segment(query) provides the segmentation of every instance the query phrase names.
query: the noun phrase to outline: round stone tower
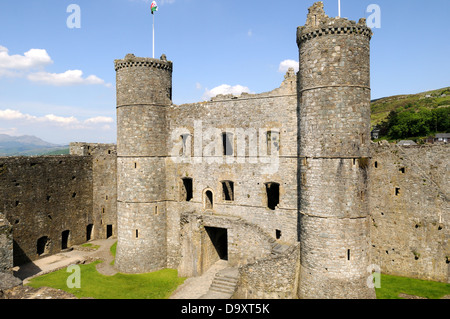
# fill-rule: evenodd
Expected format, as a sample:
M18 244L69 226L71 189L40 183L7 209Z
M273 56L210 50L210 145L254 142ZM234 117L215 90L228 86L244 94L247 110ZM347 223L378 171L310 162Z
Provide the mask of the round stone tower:
M159 59L139 58L129 53L123 60L115 60L117 99L117 190L118 240L115 265L120 272L131 273L149 272L165 268L167 263L166 232L165 182L165 158L167 154L167 140L166 113L167 107L171 105L172 85L172 62L166 60L164 55Z
M330 18L324 14L323 2L317 2L309 10L306 25L297 29L297 41L299 49L300 66L298 76L299 122L300 202L301 282L299 288L299 298L375 298L374 289L368 288L367 279L371 274L370 261L369 213L368 196L368 177L370 134L370 41L372 33L362 18L358 23L342 18Z

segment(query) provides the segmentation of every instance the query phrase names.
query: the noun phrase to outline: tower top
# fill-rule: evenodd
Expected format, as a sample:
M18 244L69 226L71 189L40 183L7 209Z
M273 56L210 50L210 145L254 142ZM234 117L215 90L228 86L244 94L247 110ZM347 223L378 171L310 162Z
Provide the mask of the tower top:
M327 34L342 34L353 33L367 35L370 39L373 34L370 28L366 24L366 18L361 18L357 23L354 21L339 17L331 18L326 15L324 9L324 5L322 1L320 1L313 4L309 9L306 24L303 26L298 27L297 34L297 44L315 37Z
M173 68L173 64L172 61L168 61L165 54L164 54L158 59L151 58L137 57L133 54L127 54L124 59L115 60L114 62L116 71L123 68L130 67L140 67L144 66L149 67L153 67L159 69L166 70L172 72Z

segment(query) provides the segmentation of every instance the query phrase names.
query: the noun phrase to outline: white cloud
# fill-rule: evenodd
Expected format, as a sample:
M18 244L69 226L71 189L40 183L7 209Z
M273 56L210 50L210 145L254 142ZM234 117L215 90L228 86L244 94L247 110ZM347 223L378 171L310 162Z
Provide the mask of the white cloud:
M299 70L299 62L294 60L290 60L289 59L282 61L279 66L278 72L285 73L287 72L289 68L294 68L294 71L297 73Z
M235 96L239 96L240 95L244 92L249 93L251 93L249 88L239 85L231 86L227 84L223 84L221 85L216 87L210 90L206 89L204 93L203 98L204 100L208 100L217 95L222 94L226 95L227 94L231 94Z
M54 63L51 59L46 50L40 49L32 49L24 53L24 55L9 55L9 51L5 46L0 46L0 70L28 70L45 66Z
M105 85L107 88L113 86L109 83L104 83L106 82L93 74L83 79L83 72L80 70L69 70L62 73L51 73L43 71L44 67L53 63L53 62L46 50L42 49L31 49L22 55L9 55L9 51L5 46L0 46L0 77L19 77L26 76L27 79L33 82L37 82L49 85L60 86L67 86L84 84L87 85Z
M30 73L27 77L30 81L35 82L57 86L61 86L82 85L82 84L89 85L106 85L104 80L101 79L94 75L91 75L86 78L83 78L83 72L80 70L69 70L63 73L52 73L44 72Z
M250 30L248 30L247 34L250 38L253 34L251 28Z
M7 110L0 110L0 120L14 121L19 122L23 124L36 124L40 123L51 124L67 128L74 129L86 129L95 128L98 124L109 123L113 123L114 119L110 117L100 116L89 118L83 121L80 120L73 116L66 117L62 116L58 116L53 114L49 114L39 117L28 114L25 114L17 110L5 109ZM104 125L103 128L110 128L110 125Z
M36 117L26 114L24 114L19 111L8 109L4 110L0 110L0 119L5 120L23 120L21 119L28 120L32 120L36 119Z
M37 119L40 121L47 121L52 122L63 126L77 124L80 122L74 117L66 117L56 116L52 114L50 114L45 116Z
M84 121L84 123L89 124L110 123L112 123L114 122L113 118L109 117L101 116L97 116L99 117L90 118Z
M195 87L196 85L196 89L202 89L202 85L198 82L196 82Z

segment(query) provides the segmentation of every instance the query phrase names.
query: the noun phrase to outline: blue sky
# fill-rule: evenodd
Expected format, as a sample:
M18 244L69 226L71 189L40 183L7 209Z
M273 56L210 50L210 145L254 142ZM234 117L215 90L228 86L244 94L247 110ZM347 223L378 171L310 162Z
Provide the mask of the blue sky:
M116 143L115 75L113 60L122 58L128 53L148 57L152 56L152 16L150 12L150 1L140 0L17 0L0 2L0 132L12 135L34 135L52 143L66 144L72 141ZM173 84L173 103L180 104L201 101L216 93L245 91L256 93L269 91L279 86L286 71L282 66L297 62L296 28L306 22L307 9L316 1L312 0L247 1L227 0L158 0L159 11L155 14L155 57L159 58L163 52L174 63ZM354 20L372 15L366 8L371 4L377 4L381 10L381 28L375 28L371 45L371 76L372 98L413 93L450 86L450 57L449 27L450 0L397 0L341 0L342 16ZM66 21L74 11L66 12L71 3L80 7L80 28L69 28ZM333 17L338 15L338 0L324 0L326 13Z

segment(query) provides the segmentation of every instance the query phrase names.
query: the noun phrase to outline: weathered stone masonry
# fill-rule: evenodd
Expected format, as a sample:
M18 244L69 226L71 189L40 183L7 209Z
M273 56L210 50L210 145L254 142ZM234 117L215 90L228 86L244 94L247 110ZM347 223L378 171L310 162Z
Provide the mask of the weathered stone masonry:
M0 210L5 216L0 224L0 272L16 265L91 239L118 236L116 264L119 271L133 273L151 271L167 267L176 268L181 276L199 276L219 259L226 259L229 266L239 268L239 282L233 298L374 298L374 290L367 287L367 277L379 267L383 273L449 282L449 145L406 147L370 142L370 39L372 34L363 19L358 22L325 16L322 3L318 2L310 8L306 25L298 29L300 71L296 76L293 70L288 71L280 87L266 93L218 96L207 102L178 105L171 104L173 64L163 56L159 59L139 58L131 54L116 62L118 146L107 144L71 143L71 156L18 157L0 158Z
M375 297L375 291L367 287L367 267L370 261L370 243L368 193L369 175L368 169L370 138L370 41L372 34L362 18L358 23L345 19L330 18L324 14L323 3L319 2L310 7L306 25L298 28L297 39L300 54L299 89L298 93L299 105L299 150L301 179L299 211L300 215L301 269L299 296L303 298L352 298Z
M57 253L66 248L97 238L105 238L109 236L116 236L117 223L116 210L116 158L115 145L101 144L71 143L71 155L61 156L9 157L0 158L0 209L13 229L14 239L14 265L18 265L35 260L43 256Z

